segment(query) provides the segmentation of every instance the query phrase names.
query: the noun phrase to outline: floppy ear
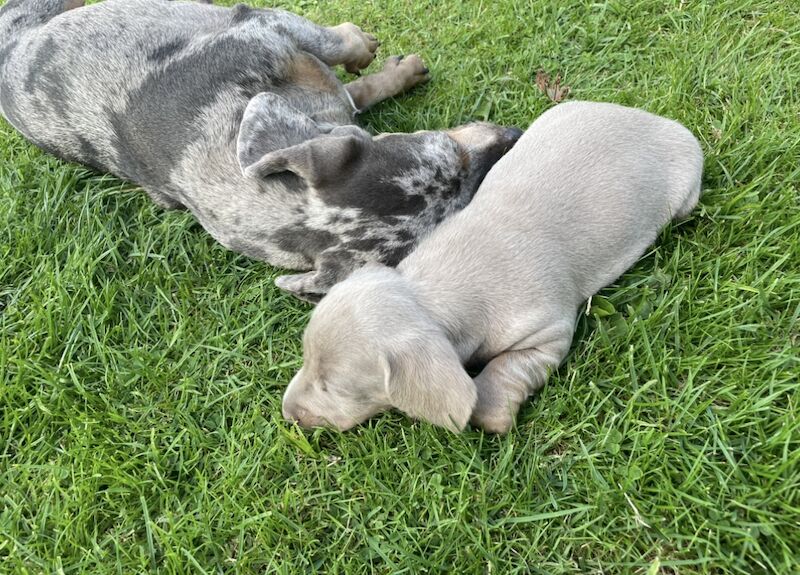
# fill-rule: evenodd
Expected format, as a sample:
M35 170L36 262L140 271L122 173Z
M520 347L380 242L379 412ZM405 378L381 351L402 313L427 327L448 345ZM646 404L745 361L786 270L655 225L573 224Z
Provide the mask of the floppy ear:
M245 175L252 177L265 177L271 174L287 171L295 173L313 185L318 186L340 177L343 172L352 171L362 158L368 146L368 141L357 135L335 135L335 131L328 135L323 135L297 145L269 153L245 170Z
M262 158L265 154L302 143L319 135L324 131L312 119L295 108L284 98L276 94L264 92L258 94L252 98L245 109L240 125L237 143L237 155L240 166L243 172Z
M419 338L401 345L400 349L390 352L385 358L385 388L390 401L394 407L414 417L448 429L457 433L463 430L469 420L477 399L477 391L474 383L464 369L455 351L443 334L439 333L430 338Z

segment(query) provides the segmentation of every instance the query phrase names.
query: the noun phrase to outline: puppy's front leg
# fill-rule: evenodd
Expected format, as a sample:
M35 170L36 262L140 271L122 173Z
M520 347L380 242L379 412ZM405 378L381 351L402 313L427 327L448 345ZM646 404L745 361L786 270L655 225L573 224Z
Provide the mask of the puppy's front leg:
M319 302L332 286L346 278L352 271L366 262L355 252L345 249L340 246L333 246L320 253L315 262L315 270L302 274L278 276L275 281L276 286L283 290L291 293L300 299L315 304Z
M519 408L529 395L544 385L550 373L558 367L568 352L573 329L569 328L566 333L561 329L556 329L561 335L555 339L547 341L533 348L505 352L492 359L475 379L478 396L477 403L471 417L471 423L491 433L505 433L512 427Z
M394 56L388 59L381 72L364 77L349 83L345 87L359 110L363 110L385 99L395 96L429 80L429 71L420 57L416 55L405 56Z

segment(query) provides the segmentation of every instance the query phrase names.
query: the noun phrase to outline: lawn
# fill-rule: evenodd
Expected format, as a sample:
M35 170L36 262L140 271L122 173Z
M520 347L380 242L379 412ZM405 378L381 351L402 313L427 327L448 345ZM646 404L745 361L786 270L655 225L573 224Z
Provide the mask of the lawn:
M692 217L669 228L635 267L593 300L590 314L582 318L571 355L549 383L521 412L516 429L501 438L471 430L459 436L391 413L347 433L298 431L280 418L281 394L301 362L301 334L312 308L278 291L271 282L282 271L224 250L186 213L162 211L134 186L46 156L0 120L0 573L482 573L799 573L800 567L800 5L786 1L527 1L296 1L278 4L326 25L350 19L382 39L381 57L417 51L429 62L434 80L408 97L387 102L362 118L374 132L441 128L478 118L525 127L552 104L534 85L537 69L561 73L574 99L595 99L637 106L681 121L699 137L706 155L704 197Z

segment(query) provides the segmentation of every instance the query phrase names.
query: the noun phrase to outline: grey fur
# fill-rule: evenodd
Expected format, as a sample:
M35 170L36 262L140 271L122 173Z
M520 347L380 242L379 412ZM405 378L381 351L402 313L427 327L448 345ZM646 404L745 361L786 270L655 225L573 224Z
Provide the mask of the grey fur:
M318 300L331 285L365 262L376 260L393 265L442 219L467 204L486 171L516 141L516 134L494 125L477 124L468 128L481 136L483 144L458 143L464 133L428 132L374 138L353 124L354 103L363 108L427 80L428 70L417 56L391 58L382 71L343 86L329 66L342 65L355 72L372 62L378 41L350 23L324 28L288 12L157 0L111 0L80 8L81 0L11 0L0 8L0 112L27 138L49 152L117 175L140 184L157 204L167 208L188 208L218 241L229 248L283 267L313 272L281 278L277 284L305 299ZM436 188L428 188L428 174L435 175ZM422 179L403 179L404 175L417 173Z
M614 281L642 255L670 219L688 215L700 197L703 156L697 140L681 124L638 110L605 103L574 102L559 105L542 115L503 159L489 172L471 204L439 227L394 269L375 264L363 267L333 289L314 311L304 337L304 366L290 383L283 400L284 416L308 426L329 424L344 430L392 406L414 416L458 432L470 421L488 431L507 432L521 404L568 355L577 313L595 292ZM462 364L486 365L473 381Z

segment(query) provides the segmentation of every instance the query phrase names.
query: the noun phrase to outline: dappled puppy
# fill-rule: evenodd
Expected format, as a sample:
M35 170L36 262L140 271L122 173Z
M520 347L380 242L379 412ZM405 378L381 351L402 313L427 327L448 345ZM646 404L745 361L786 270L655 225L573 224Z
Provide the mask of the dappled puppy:
M560 365L569 350L578 311L591 295L615 280L641 256L670 219L688 215L701 195L702 151L694 136L678 123L638 110L605 103L574 102L559 105L542 115L503 159L489 172L470 206L443 223L394 269L375 264L363 268L335 287L314 311L304 337L304 365L290 383L283 400L283 416L304 426L331 425L343 431L388 408L396 408L412 416L458 432L470 421L488 431L505 432L511 427L521 403ZM467 363L485 366L474 380L461 365Z
M289 12L160 0L111 0L84 7L82 0L10 0L0 8L0 113L36 145L58 156L113 173L141 185L156 203L167 208L188 208L211 235L228 248L278 266L311 272L278 278L277 285L307 300L318 300L331 285L368 260L394 265L436 224L468 203L488 169L516 140L522 132L481 122L460 129L374 137L354 124L354 113L428 80L428 70L418 55L389 57L382 71L342 85L330 66L342 65L354 73L372 63L379 42L350 23L323 28Z

